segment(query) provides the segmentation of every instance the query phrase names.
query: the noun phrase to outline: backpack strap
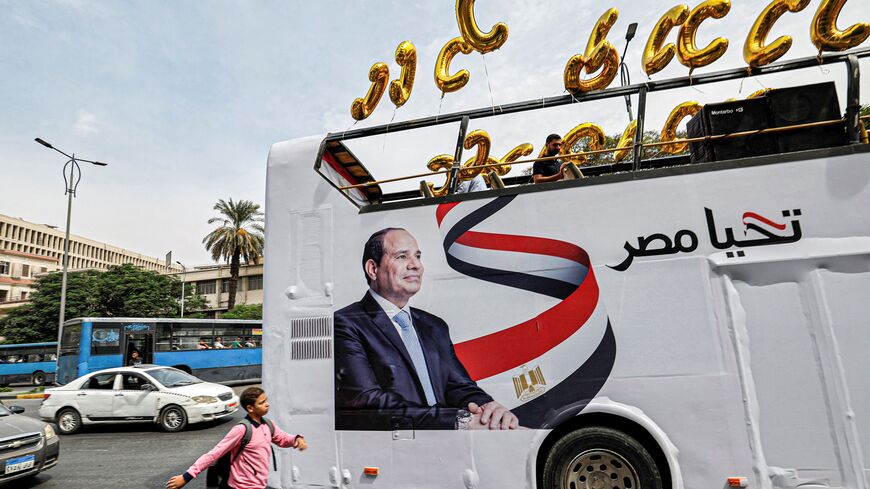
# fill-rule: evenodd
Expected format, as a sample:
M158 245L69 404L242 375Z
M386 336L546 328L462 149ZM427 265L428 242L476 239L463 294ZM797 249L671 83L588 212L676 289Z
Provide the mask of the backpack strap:
M274 437L275 432L275 428L274 424L271 419L263 417L262 420L264 422L269 426L270 432L270 444L271 442L271 438ZM274 448L272 446L271 452L273 464L274 471L276 472L278 471L276 457Z
M237 457L241 454L250 441L252 437L252 426L250 422L246 417L241 420L236 424L245 426L245 432L239 444L239 449L235 457L232 457L233 463Z

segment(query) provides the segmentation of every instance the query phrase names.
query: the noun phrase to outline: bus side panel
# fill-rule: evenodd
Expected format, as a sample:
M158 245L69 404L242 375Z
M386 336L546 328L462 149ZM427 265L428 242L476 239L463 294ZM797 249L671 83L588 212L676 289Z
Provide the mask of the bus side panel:
M205 381L218 382L260 379L261 375L262 349L258 348L247 349L243 348L228 349L154 352L154 362L159 365L172 366L187 366L192 370L192 374Z

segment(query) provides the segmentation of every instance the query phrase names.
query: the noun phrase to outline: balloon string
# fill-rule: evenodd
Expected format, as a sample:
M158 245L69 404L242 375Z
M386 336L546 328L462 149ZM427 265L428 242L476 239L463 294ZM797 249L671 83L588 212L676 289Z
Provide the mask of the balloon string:
M485 71L485 76L486 76L489 93L491 101L491 105L493 109L493 114L495 111L495 107L493 95L489 77L488 75L488 71L485 59L485 54L482 53L481 56L482 58Z
M437 125L442 107L443 101L446 94L447 93L442 91L442 94L440 99L439 102L438 112L436 113L435 122Z
M386 131L384 134L382 152L382 157L385 152L385 150L386 142L389 129L390 124L391 125L395 118L397 111L397 107L395 107L393 113L392 118L386 126Z
M344 139L346 135L346 132L355 126L359 121L355 121L354 123L349 126L343 131L341 140L342 139Z

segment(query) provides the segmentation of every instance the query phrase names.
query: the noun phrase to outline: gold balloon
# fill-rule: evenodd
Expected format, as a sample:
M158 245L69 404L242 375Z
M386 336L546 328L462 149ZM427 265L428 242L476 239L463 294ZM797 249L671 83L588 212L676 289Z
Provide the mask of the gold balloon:
M766 95L771 89L769 88L763 88L754 92L747 97L747 99L752 99L761 97Z
M385 63L377 62L371 68L369 74L369 78L371 85L365 97L363 98L356 98L353 102L351 108L351 114L354 119L358 121L366 119L375 109L386 89L389 78L389 68Z
M508 37L508 28L506 24L499 22L488 32L484 33L478 27L474 15L474 0L457 0L455 10L459 29L461 34L465 41L477 51L483 54L499 49L506 41Z
M532 144L528 143L523 143L510 150L505 156L498 161L501 165L493 169L499 176L503 176L510 172L512 162L529 155L533 152L534 148Z
M727 50L729 43L727 39L720 37L715 39L706 47L698 50L695 40L698 28L703 21L710 17L719 19L727 15L731 7L731 0L707 0L702 3L692 10L688 18L682 25L679 31L677 52L680 63L692 69L709 65L721 57Z
M675 141L677 128L682 120L687 117L694 116L704 107L693 100L681 104L674 108L670 114L661 132L661 142ZM686 151L689 143L683 142L661 146L661 151L670 154L678 154Z
M459 180L471 180L483 171L483 168L468 168L468 167L485 165L490 164L490 159L489 154L491 147L491 139L487 132L483 130L475 130L467 134L463 147L467 150L477 146L477 151L476 155L465 163L460 171L459 176ZM499 163L493 159L492 163Z
M620 140L617 145L617 148L627 148L633 145L637 130L637 120L632 120L626 128ZM617 163L625 159L630 153L632 149L622 149L622 150L614 152L614 161Z
M564 73L564 84L567 91L574 92L585 92L607 88L613 80L618 72L620 61L618 52L606 38L607 34L618 18L618 9L610 8L598 20L589 38L584 54L572 56L566 65ZM601 69L599 75L591 79L585 80L581 78L581 72L584 68L587 74L591 74Z
M396 48L395 58L396 62L402 68L399 78L391 82L389 88L389 94L391 101L395 104L397 108L402 106L409 98L414 84L416 71L417 55L415 46L409 41L404 41Z
M676 52L676 46L672 43L662 46L666 38L674 27L678 25L682 25L687 19L691 10L688 5L682 4L674 7L669 10L659 19L649 37L643 53L642 63L644 71L649 76L664 69L672 60Z
M470 76L469 72L464 69L452 75L449 74L450 64L455 55L461 52L466 55L471 53L474 49L461 37L456 37L447 42L442 48L436 60L435 69L435 81L437 86L443 93L456 91L462 88L468 83Z
M775 23L786 11L799 12L809 4L811 0L774 0L763 9L751 28L745 41L743 54L745 62L751 67L764 66L777 60L789 50L793 42L792 37L787 35L779 37L769 45L765 45L767 36Z
M589 138L588 150L593 151L603 149L606 142L606 137L603 129L599 125L588 122L579 125L570 130L563 139L563 147L561 153L563 155L573 153L573 148L582 138ZM566 160L580 165L585 164L588 160L587 154L578 156L567 157Z
M862 44L870 35L870 24L862 22L857 23L842 31L837 28L837 19L846 0L822 0L814 17L811 26L811 38L814 45L818 48L819 52L826 51L843 51Z
M442 154L434 157L427 163L427 168L431 171L448 170L452 167L453 161L453 155ZM447 195L452 181L451 172L447 172L445 182L443 186L435 190L434 184L430 183L427 183L434 196L439 197Z

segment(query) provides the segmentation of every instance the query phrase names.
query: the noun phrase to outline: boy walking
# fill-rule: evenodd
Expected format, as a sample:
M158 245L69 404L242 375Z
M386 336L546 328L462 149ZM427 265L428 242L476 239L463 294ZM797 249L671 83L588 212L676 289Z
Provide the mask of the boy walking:
M233 427L225 437L211 450L202 456L183 474L170 478L165 485L169 489L178 489L204 471L227 452L231 454L231 460L229 482L230 489L265 489L269 472L269 462L273 443L285 448L292 447L301 451L308 447L302 435L288 435L271 422L264 419L269 409L269 404L264 391L257 387L251 387L244 390L240 397L241 406L248 412L246 419L251 423L251 439L242 451L240 445L247 428L241 423ZM269 428L274 425L274 432Z

